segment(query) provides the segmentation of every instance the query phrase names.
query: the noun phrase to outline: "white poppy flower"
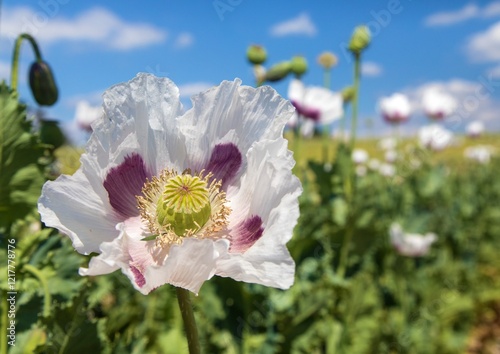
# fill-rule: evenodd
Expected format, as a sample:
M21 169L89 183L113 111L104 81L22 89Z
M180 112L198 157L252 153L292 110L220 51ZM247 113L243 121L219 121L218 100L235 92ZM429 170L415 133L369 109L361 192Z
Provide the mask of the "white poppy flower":
M357 176L362 177L366 175L367 173L367 167L363 165L357 165L355 168L355 172Z
M383 118L389 123L396 124L404 122L408 120L411 112L411 107L408 97L400 93L396 93L388 97L382 98L379 103L379 108Z
M395 149L397 145L397 141L396 139L391 137L387 137L380 140L377 145L380 149L385 150L393 150Z
M437 240L437 236L433 233L428 233L424 235L408 233L404 232L399 224L396 223L391 225L390 232L390 239L391 243L400 255L411 257L418 257L426 255L429 251L431 245Z
M305 87L302 81L295 79L291 81L288 90L288 97L289 99L296 109L296 113L319 124L328 124L341 118L343 114L343 104L342 95L325 88L313 86L309 87Z
M474 160L480 163L485 164L489 163L492 156L494 152L494 148L492 146L478 145L476 146L472 146L465 149L464 154L466 158Z
M300 128L300 131L301 135L305 138L312 138L314 135L315 128L315 124L313 121L309 120L304 120Z
M140 73L131 81L113 86L104 93L104 118L94 124L94 131L81 158L82 167L72 176L61 175L56 181L45 183L39 202L39 211L45 224L58 229L70 237L76 250L83 254L100 253L91 259L88 269L80 269L80 275L101 275L120 269L129 278L136 289L145 294L166 283L197 293L203 283L214 275L281 288L289 288L293 283L295 266L286 246L299 215L298 198L302 190L299 180L290 172L295 162L282 135L285 124L293 113L293 106L267 85L256 89L240 85L242 81L224 82L219 86L194 96L192 109L182 114L178 88L168 79Z
M483 123L480 121L473 121L466 126L466 134L470 137L477 137L484 133L485 128Z
M385 161L389 163L394 163L398 158L398 152L395 150L387 150L384 155Z
M352 153L352 157L353 161L357 164L363 164L367 162L369 158L369 156L367 152L365 150L357 148L358 149L354 149Z
M418 133L420 145L435 151L439 151L442 150L450 145L453 139L453 132L449 131L437 124L433 124L420 128Z
M394 165L386 163L382 163L379 168L379 173L384 176L387 177L391 177L395 176L396 172L396 169Z
M371 170L375 171L379 169L381 165L381 163L378 159L374 158L373 158L368 161L368 166Z
M455 110L457 106L456 100L450 95L440 91L434 88L432 88L425 91L423 95L422 101L422 105L425 113L430 119L440 120L452 114Z
M75 114L74 119L80 128L89 132L93 130L91 126L93 122L101 118L103 114L102 106L97 107L91 106L86 100L78 102L75 110Z

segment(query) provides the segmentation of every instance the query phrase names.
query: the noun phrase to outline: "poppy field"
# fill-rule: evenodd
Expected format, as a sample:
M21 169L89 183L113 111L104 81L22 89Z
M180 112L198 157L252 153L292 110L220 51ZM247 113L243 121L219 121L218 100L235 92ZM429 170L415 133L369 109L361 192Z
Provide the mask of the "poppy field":
M16 92L17 82L0 83L0 227L1 331L0 353L110 353L338 354L431 354L500 353L500 135L485 131L480 121L471 121L464 134L454 134L446 124L459 104L448 94L430 90L421 99L430 123L411 136L396 133L408 119L412 108L404 94L396 93L379 101L380 118L393 128L392 136L360 138L357 113L362 81L359 65L372 40L366 26L358 26L350 38L348 49L353 57L353 84L339 92L330 91L329 74L337 59L332 53L324 53L317 59L325 74L323 87L307 87L300 79L309 66L302 56L264 68L267 53L263 47L250 45L246 55L256 82L226 81L193 97L193 107L183 111L177 85L169 79L142 73L105 91L102 106L80 126L90 132L84 148L70 142L55 122L36 120ZM37 103L48 106L57 101L58 93L52 70L39 55L30 71L30 86ZM282 97L271 87L274 83L291 78L288 97Z

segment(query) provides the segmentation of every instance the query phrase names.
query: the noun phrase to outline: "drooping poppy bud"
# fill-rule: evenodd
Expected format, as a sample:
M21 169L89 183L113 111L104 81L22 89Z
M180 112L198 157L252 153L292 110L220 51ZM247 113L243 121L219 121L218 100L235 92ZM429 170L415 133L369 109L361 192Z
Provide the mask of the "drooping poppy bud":
M261 46L257 45L251 45L247 50L247 58L249 62L255 65L259 65L264 63L265 62L267 58L267 54L265 48Z
M289 61L285 61L274 65L266 72L266 81L273 82L279 81L280 80L284 78L290 73L292 69L292 65Z
M29 81L31 90L36 102L40 105L51 106L58 100L58 89L50 66L44 60L36 60L31 66L29 72Z

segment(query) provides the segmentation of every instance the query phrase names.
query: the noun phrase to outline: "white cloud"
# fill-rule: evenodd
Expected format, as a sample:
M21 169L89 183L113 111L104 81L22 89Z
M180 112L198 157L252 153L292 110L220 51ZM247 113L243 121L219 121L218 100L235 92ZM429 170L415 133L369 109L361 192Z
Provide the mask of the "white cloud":
M71 19L48 14L42 11L36 11L28 7L16 7L12 8L5 8L2 14L2 35L12 40L22 32L30 33L42 42L51 43L63 41L84 41L101 44L106 47L117 50L128 50L164 42L167 37L167 31L146 23L130 23L125 21L106 9L100 7L96 7L86 11Z
M481 8L474 4L469 4L458 10L452 11L446 11L433 14L427 17L424 21L426 26L445 26L463 22L467 20L478 18L488 18L493 17L500 16L500 1L495 1L482 8Z
M315 25L312 21L310 17L307 13L302 13L296 17L277 24L272 27L270 31L271 36L280 37L291 35L300 35L313 36L317 34L317 29Z
M374 62L370 62L368 61L362 63L361 70L362 75L373 77L379 76L383 73L383 68L378 64Z
M464 129L466 124L470 121L475 120L479 120L485 122L491 126L495 124L497 129L500 125L500 120L498 119L500 115L500 103L493 98L490 92L491 88L487 87L484 82L476 81L478 82L459 79L454 79L447 81L435 81L426 83L419 86L407 89L403 91L410 99L413 109L422 112L422 99L424 92L433 89L446 93L452 96L459 104L454 114L445 120L453 130L459 130Z
M487 74L489 77L497 79L500 78L500 65L498 65L492 68L487 71Z
M179 86L179 89L181 98L188 98L196 94L209 89L210 88L214 86L213 84L205 82L195 82L191 83L187 83Z
M190 46L194 43L194 36L191 34L187 32L182 32L184 33L179 34L176 39L175 42L175 47L180 48L186 48Z
M76 108L79 102L83 101L87 101L89 104L94 105L101 105L103 100L102 96L105 90L103 89L104 90L99 90L92 92L84 94L79 94L75 95L65 98L64 103L65 106L73 108Z
M477 33L471 37L468 41L466 45L466 49L469 56L472 60L477 61L483 62L490 61L496 61L500 60L500 21L489 27L486 31Z

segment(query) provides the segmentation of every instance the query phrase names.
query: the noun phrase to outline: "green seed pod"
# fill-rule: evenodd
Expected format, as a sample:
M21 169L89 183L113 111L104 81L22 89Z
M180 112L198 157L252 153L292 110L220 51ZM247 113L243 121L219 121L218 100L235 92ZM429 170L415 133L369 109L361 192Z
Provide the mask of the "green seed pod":
M348 49L355 54L359 54L370 44L371 38L370 32L367 26L363 25L356 27L351 38Z
M317 60L319 65L323 67L326 71L326 69L330 69L337 64L338 60L337 56L334 54L330 52L324 52L319 55Z
M284 61L279 63L272 66L266 73L266 81L273 82L275 82L285 78L291 71L292 67L291 63L287 61Z
M307 60L302 56L294 56L291 61L291 71L298 77L300 77L307 71L308 67Z
M257 45L250 45L247 51L247 58L249 62L255 65L259 65L264 63L265 62L267 58L267 54L265 48L261 46Z
M54 149L58 148L64 144L66 140L65 137L56 120L47 120L43 119L39 121L41 125L40 128L40 140L45 144L52 145Z
M58 98L58 90L57 86L55 82L54 76L50 67L45 61L40 60L33 63L30 68L29 73L29 81L31 90L36 102L40 105L52 106L56 102Z
M343 100L345 103L349 102L353 99L355 94L355 90L353 86L348 86L343 89L342 89L341 93Z

